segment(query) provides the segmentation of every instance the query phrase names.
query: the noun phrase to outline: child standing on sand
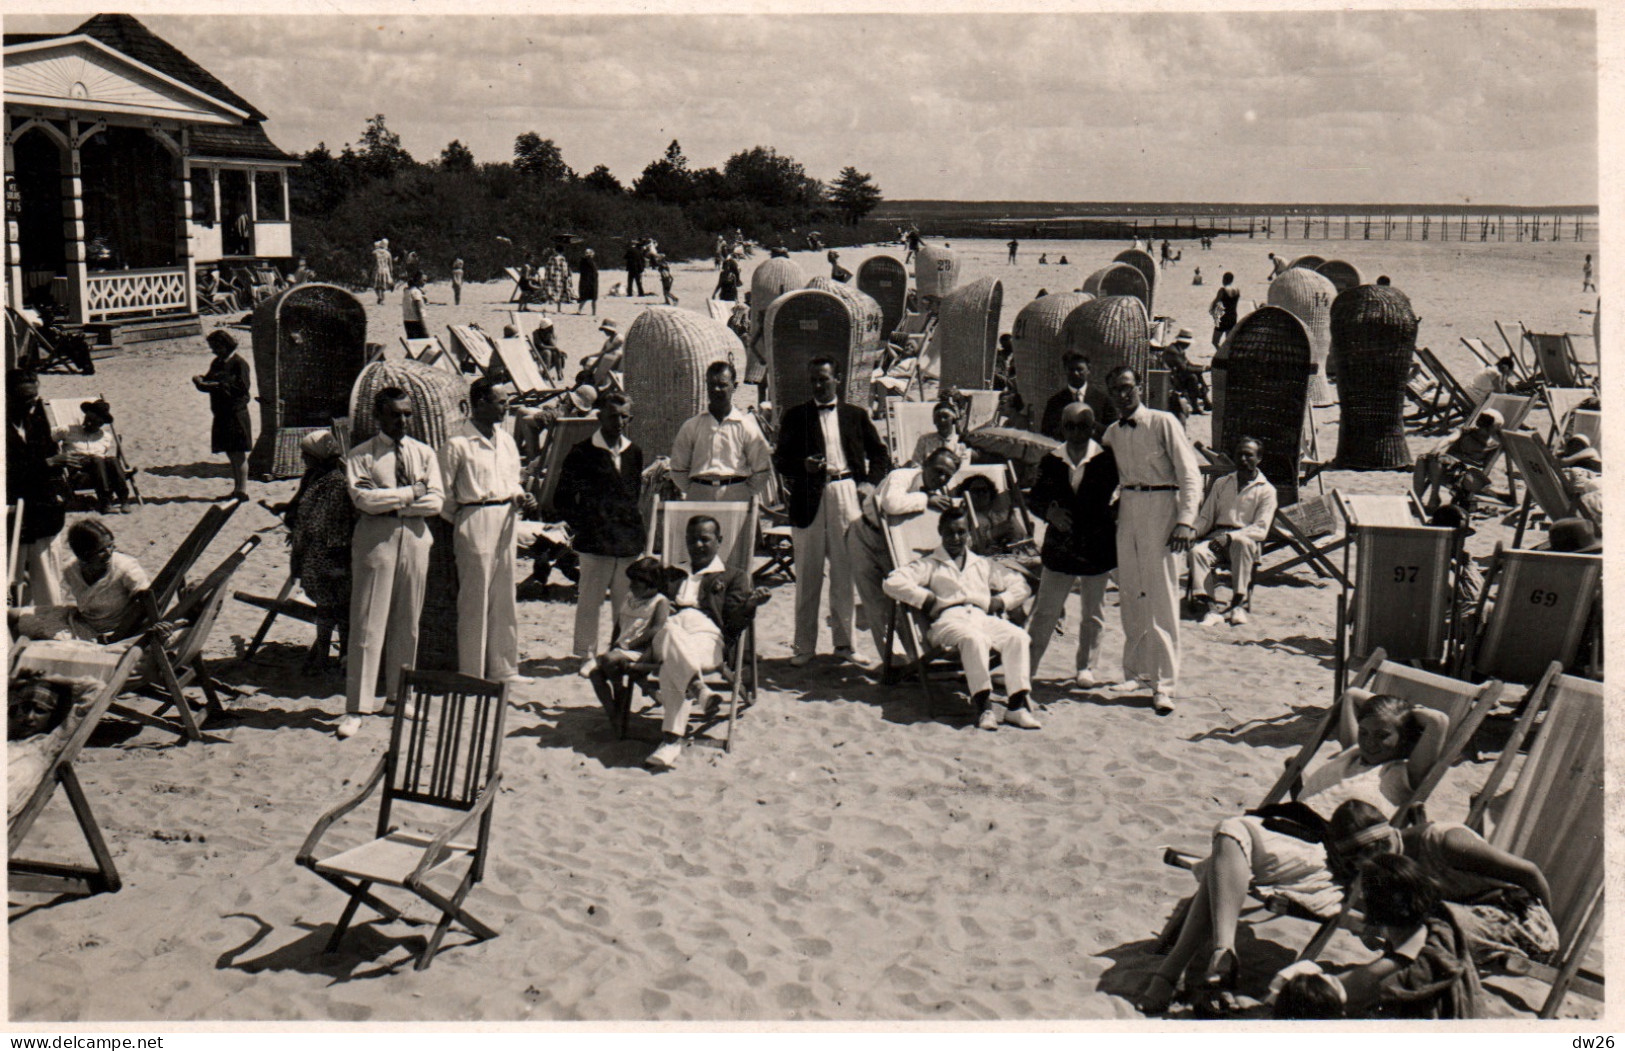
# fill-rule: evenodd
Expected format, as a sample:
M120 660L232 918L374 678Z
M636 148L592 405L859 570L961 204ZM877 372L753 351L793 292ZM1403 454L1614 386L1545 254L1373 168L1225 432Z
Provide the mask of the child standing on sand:
M451 273L451 282L454 299L454 305L460 305L461 295L464 279L464 260L458 256L453 263Z
M673 283L673 278L667 258L661 255L658 260L656 266L662 288L663 300L664 305L675 306L679 303L678 297L672 293Z

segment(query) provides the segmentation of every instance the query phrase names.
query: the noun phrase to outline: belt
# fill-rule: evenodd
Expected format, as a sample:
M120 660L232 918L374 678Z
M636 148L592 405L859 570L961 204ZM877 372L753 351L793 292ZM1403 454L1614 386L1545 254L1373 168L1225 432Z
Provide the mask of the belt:
M833 475L826 475L826 483L852 479L854 476L852 472L848 471Z
M1126 491L1147 492L1153 492L1176 491L1180 488L1176 485L1124 485L1120 487Z
M497 500L475 501L467 502L459 505L464 508L473 507L503 506L511 504L511 499L495 499Z
M689 480L693 484L699 484L719 488L748 482L749 478L745 476L730 476L719 478L704 478L694 477Z

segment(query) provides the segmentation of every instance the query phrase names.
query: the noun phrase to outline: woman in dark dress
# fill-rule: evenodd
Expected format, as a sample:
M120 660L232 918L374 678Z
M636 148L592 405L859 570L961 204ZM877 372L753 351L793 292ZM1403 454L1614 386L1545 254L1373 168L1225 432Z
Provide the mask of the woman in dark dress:
M590 303L593 316L596 316L596 303L599 294L598 289L599 280L598 269L594 251L587 247L579 264L578 303L578 314L582 313L583 306Z
M1237 323L1240 294L1239 289L1234 286L1234 273L1227 272L1223 275L1222 283L1210 305L1209 311L1214 324L1213 345L1218 348L1226 335Z
M251 371L247 361L236 354L237 340L228 332L218 329L209 334L206 341L215 355L207 373L193 377L194 387L209 395L212 415L211 448L213 452L226 454L231 465L234 485L232 497L247 499L247 455L252 445L252 432L249 411Z

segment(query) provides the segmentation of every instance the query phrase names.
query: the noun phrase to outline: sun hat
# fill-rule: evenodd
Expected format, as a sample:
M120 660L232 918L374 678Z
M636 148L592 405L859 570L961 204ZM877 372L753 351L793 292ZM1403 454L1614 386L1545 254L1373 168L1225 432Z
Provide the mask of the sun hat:
M1175 344L1192 342L1194 338L1192 331L1187 328L1180 328L1173 342Z
M598 390L590 384L583 384L571 390L569 394L570 399L577 409L583 412L591 411L596 404L598 397Z
M536 328L541 329L552 329L554 325L553 321L548 316L543 316L539 318Z
M303 437L300 442L301 451L310 455L324 459L339 456L342 452L338 441L331 431L323 429L311 432Z
M606 332L612 334L618 334L618 330L616 322L612 319L606 319L599 325L599 331Z
M1502 413L1495 409L1491 408L1484 408L1478 414L1476 419L1481 419L1485 417L1491 418L1497 428L1503 427L1505 422Z
M98 419L104 423L112 423L114 419L108 403L104 400L99 399L82 403L80 407L81 413L87 422L92 419Z
M1597 536L1594 526L1589 520L1577 517L1556 520L1549 528L1547 546L1552 552L1577 553L1593 553L1602 551L1602 542Z

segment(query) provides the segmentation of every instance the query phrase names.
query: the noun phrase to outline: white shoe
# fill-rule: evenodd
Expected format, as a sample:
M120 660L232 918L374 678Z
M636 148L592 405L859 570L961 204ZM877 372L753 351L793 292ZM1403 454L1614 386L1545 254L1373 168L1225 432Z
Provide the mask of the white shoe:
M1004 720L1007 710L1006 705L996 702L989 702L978 717L977 726L980 730L995 731Z
M1155 712L1159 715L1168 715L1174 711L1175 705L1172 696L1162 690L1158 690L1153 693L1152 701Z
M342 740L350 738L358 732L362 724L360 716L351 714L344 717L336 727L336 736Z
M654 750L645 761L644 766L657 771L674 769L682 752L682 744L678 741L669 741L662 744Z
M597 667L597 662L596 657L589 657L583 661L577 671L578 675L583 678L589 678L593 672Z
M1077 688L1084 689L1091 689L1099 686L1101 683L1090 669L1082 669L1077 672L1074 679L1074 684Z
M1237 606L1230 609L1228 616L1228 621L1233 626L1238 626L1247 624L1250 619L1249 615L1244 607Z
M789 664L795 668L802 668L807 666L812 660L812 654L796 654L791 657Z
M1041 725L1030 707L1007 709L1003 720L1006 724L1023 729L1034 730L1041 730Z
M498 680L502 683L514 687L522 687L534 684L538 681L536 678L523 675L524 674L515 673ZM596 665L595 659L592 664ZM590 669L588 673L590 676Z
M1209 607L1199 620L1199 626L1208 627L1219 625L1223 622L1223 618L1217 610Z

